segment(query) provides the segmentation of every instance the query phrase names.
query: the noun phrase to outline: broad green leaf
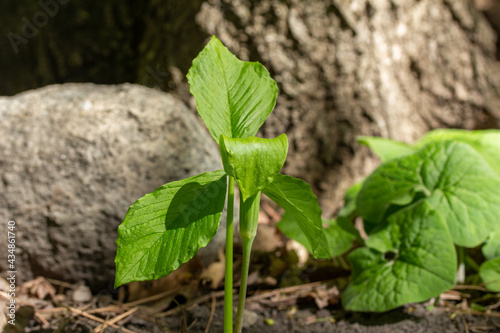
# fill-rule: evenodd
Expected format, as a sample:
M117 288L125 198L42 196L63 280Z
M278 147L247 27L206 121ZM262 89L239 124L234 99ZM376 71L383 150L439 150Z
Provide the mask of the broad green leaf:
M129 282L155 279L165 276L193 257L200 247L206 246L214 236L218 228L224 205L227 183L227 176L223 170L209 172L179 181L172 182L162 186L138 200L130 207L122 223L118 228L117 253L115 261L116 265L116 271L115 287Z
M357 216L356 203L357 196L363 185L364 180L349 187L346 191L344 198L344 205L339 212L336 219L338 225L345 231L354 236L363 244L364 242L358 230L354 227L353 223L353 219Z
M417 194L427 199L447 222L456 245L467 247L475 247L485 241L490 232L500 227L500 179L484 160L479 153L467 144L459 142L444 141L431 143L412 155L389 161L381 165L365 180L364 185L359 194L357 202L358 211L363 218L374 223L380 223L387 214L390 206L407 204L413 200Z
M329 247L331 257L336 257L346 252L350 249L355 238L355 236L340 227L335 219L323 220L323 222L328 226L324 229ZM285 236L298 242L304 246L312 255L313 252L311 246L307 238L299 226L296 220L289 213L285 213L282 217L282 219L277 225L280 230Z
M495 171L500 176L500 130L486 130L470 131L458 129L440 129L428 132L425 136L414 145L417 148L421 148L432 142L441 141L456 141L463 142L468 144L481 154L481 155Z
M454 245L446 224L439 214L424 200L417 204L393 214L388 221L388 227L384 232L370 237L383 237L391 241L391 247L387 249L389 253L385 254L370 248L361 248L352 252L348 257L353 269L351 281L343 296L343 304L346 309L357 311L384 312L410 302L420 302L436 296L452 287L454 283L456 268L456 257Z
M484 262L480 267L479 272L480 277L486 285L486 288L492 291L496 292L500 292L500 256L498 258Z
M411 203L416 193L428 191L422 183L419 173L422 163L419 155L415 154L408 157L392 160L382 164L369 176L365 180L361 189L357 196L356 205L358 213L366 220L376 223L382 221L387 210L392 205L405 205Z
M389 139L378 137L359 136L357 139L358 142L367 146L379 157L382 162L401 157L409 155L417 151L416 149L405 143Z
M349 250L352 246L353 242L356 238L356 235L349 232L344 229L339 223L336 219L331 219L325 221L327 225L325 232L326 236L330 249L330 257L336 257L343 254Z
M321 209L319 206L317 198L312 191L309 185L304 181L289 176L278 174L274 179L274 181L261 191L274 201L280 206L296 220L300 228L308 239L313 256L320 258L330 258L330 252L326 237L322 226Z
M229 51L214 35L206 46L194 60L187 76L190 87L190 91L196 101L198 113L202 117L214 140L218 142L221 134L231 138L242 138L254 136L274 108L276 101L278 90L276 82L271 78L266 68L257 62L245 62L240 60Z
M219 145L224 168L227 174L235 178L244 201L251 197L271 183L276 175L279 173L286 159L288 148L287 136L283 134L278 137L273 139L267 139L254 137L246 138L229 138L221 134Z
M498 230L494 230L489 236L488 239L484 245L483 244L482 251L483 255L489 260L495 259L500 257L500 230L496 229Z

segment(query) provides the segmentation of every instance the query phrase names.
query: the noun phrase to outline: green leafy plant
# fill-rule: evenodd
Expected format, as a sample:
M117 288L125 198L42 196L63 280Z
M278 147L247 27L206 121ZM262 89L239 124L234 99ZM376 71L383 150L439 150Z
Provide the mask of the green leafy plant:
M463 264L466 248L473 248L484 244L482 248L486 260L479 268L479 274L489 290L500 291L500 168L500 131L435 130L429 133L413 145L376 137L360 137L358 141L370 147L383 162L371 175L348 190L345 197L345 204L335 220L337 228L329 227L325 229L327 237L334 238L331 234L341 235L350 234L350 244L342 249L349 249L354 238L363 246L355 249L347 256L352 268L351 280L343 296L343 305L349 310L383 312L407 303L423 301L436 296L454 286L458 266ZM278 225L290 238L296 238L290 229L295 229L291 219L284 219ZM367 237L363 239L351 222L361 216ZM331 255L339 255L346 251L339 251Z
M236 182L240 191L240 232L243 248L241 283L235 327L236 332L241 332L251 248L257 231L257 223L261 192L273 200L297 221L308 242L310 251L318 258L329 258L330 250L322 226L320 207L308 184L301 180L279 173L287 157L288 143L285 133L274 139L255 138L257 132L275 106L278 89L265 67L255 62L245 62L236 58L215 36L210 41L193 62L187 76L190 86L190 91L195 97L198 113L204 121L213 139L219 144L224 170L213 171L164 185L136 201L129 209L118 231L115 287L134 281L156 279L165 276L193 257L200 248L208 244L217 231L225 203L226 192L228 197L226 237L226 261L224 315L224 332L233 332L232 312L233 288L232 278L234 187Z

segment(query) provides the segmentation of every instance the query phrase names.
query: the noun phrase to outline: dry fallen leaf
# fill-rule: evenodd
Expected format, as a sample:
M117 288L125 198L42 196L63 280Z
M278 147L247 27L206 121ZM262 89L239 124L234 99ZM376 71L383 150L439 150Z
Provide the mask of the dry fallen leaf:
M22 286L22 290L28 295L35 297L41 300L45 299L48 295L52 299L55 295L56 291L52 284L42 277L37 277L36 279L29 281L25 282Z
M209 265L205 271L201 274L201 278L203 282L210 282L210 286L212 289L216 289L220 283L224 278L225 274L225 256L223 252L223 249L219 249L219 261L214 262Z

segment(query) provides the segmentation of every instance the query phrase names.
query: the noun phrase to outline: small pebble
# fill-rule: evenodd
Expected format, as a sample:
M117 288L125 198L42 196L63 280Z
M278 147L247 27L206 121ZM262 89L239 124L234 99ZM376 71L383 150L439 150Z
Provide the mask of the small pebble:
M258 321L259 317L259 316L256 312L249 310L244 309L246 310L244 310L243 325L242 323L243 328L248 328L252 326Z
M73 292L71 296L71 300L76 303L84 303L90 301L92 298L92 294L90 288L84 285L79 285Z

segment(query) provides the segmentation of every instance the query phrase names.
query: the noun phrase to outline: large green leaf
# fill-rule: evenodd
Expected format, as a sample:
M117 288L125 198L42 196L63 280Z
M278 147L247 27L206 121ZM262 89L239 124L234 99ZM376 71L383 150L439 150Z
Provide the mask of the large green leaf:
M488 289L495 292L500 292L500 257L495 259L484 262L480 267L479 274Z
M443 217L447 221L450 231L456 244L465 247L474 247L484 242L491 231L500 227L500 179L477 151L467 144L459 142L444 141L431 143L412 155L389 161L381 165L366 179L357 199L357 210L364 219L373 223L381 222L391 206L409 204L419 192L421 196L427 196L429 201Z
M279 205L296 220L300 228L309 241L313 256L320 258L330 258L330 252L325 233L323 230L321 216L322 212L316 197L307 183L299 179L284 175L278 174L274 179L274 181L261 191L265 194Z
M330 256L335 257L347 252L351 247L355 237L352 233L346 231L341 227L339 225L336 219L322 220L328 226L324 229L330 251ZM280 230L285 236L298 242L304 246L310 253L313 253L311 246L306 236L295 219L289 213L285 213L280 221L277 225Z
M500 176L500 130L486 130L470 131L458 129L439 129L428 132L425 136L414 145L416 148L420 148L432 142L441 141L460 141L468 144L478 151L481 155L495 171Z
M193 257L200 247L206 246L215 234L218 228L224 205L227 183L227 176L223 170L209 172L183 180L169 183L136 201L129 209L122 223L118 229L115 287L129 282L155 279L165 276Z
M353 269L351 282L344 293L343 304L349 310L360 311L383 312L410 302L416 302L423 301L436 296L452 287L454 283L456 268L455 248L446 224L442 218L426 201L422 201L396 213L389 218L386 230L370 237L384 237L383 243L388 239L391 245L385 254L370 248L361 248L352 252L348 257Z
M280 171L286 159L288 148L287 136L283 134L278 137L273 139L267 139L254 137L246 138L231 138L221 135L219 143L224 169L228 175L234 177L237 183L244 201L251 197L271 183L275 177Z
M199 115L202 117L214 140L218 142L221 134L231 138L241 138L254 136L274 108L278 90L276 82L272 80L266 68L257 62L245 62L240 60L229 51L216 37L212 37L210 41L194 60L187 76L190 86L190 91L195 98Z
M405 143L389 139L378 137L360 136L356 138L358 142L367 146L379 157L382 162L393 159L409 155L417 151L412 147Z
M498 230L494 230L489 236L488 239L482 248L483 255L489 260L495 259L500 257L500 230L496 229Z

